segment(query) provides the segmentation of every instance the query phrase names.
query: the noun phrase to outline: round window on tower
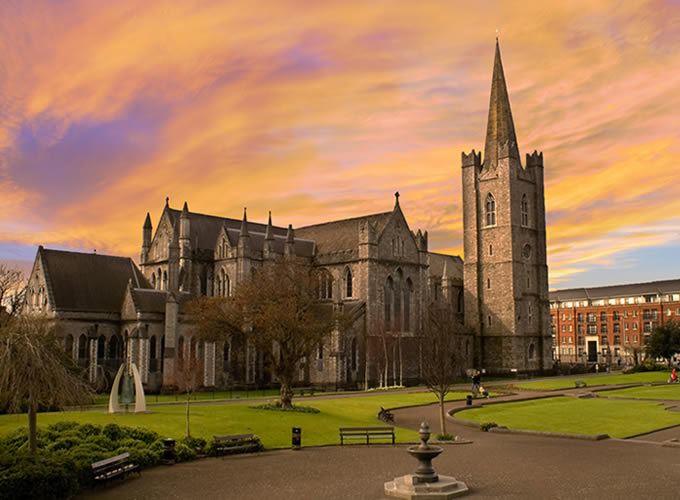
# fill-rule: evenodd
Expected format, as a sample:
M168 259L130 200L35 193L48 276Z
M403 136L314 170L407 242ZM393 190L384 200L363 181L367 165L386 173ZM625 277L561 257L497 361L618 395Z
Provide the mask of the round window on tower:
M532 249L530 245L529 244L525 244L523 248L523 255L525 258L529 258L531 255Z

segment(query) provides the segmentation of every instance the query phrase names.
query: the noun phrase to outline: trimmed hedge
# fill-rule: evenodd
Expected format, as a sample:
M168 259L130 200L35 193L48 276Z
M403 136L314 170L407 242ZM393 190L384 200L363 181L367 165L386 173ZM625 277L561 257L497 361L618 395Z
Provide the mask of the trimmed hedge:
M137 463L141 468L159 463L163 450L163 444L158 434L150 430L109 424L103 427L91 424L78 424L74 422L59 422L37 432L38 453L34 456L28 452L28 437L26 428L18 429L0 439L0 484L4 485L0 491L0 499L47 498L66 498L74 495L79 488L93 486L94 481L91 466L94 462L126 452L130 454L131 461Z

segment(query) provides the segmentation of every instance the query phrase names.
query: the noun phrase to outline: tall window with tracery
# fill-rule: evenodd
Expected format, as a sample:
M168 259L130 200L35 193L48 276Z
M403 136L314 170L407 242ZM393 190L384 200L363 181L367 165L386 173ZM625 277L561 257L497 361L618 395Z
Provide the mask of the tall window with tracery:
M486 210L486 226L496 226L496 204L494 196L490 192L486 198L485 206Z
M525 227L529 225L529 215L528 200L526 194L524 194L521 201L521 225Z
M351 298L353 296L352 281L352 273L350 268L348 267L345 272L345 294L347 298Z

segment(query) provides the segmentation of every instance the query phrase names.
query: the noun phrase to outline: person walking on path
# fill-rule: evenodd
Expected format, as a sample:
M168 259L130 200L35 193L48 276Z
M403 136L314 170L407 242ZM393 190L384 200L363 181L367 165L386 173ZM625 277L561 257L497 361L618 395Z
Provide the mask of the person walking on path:
M472 384L471 391L473 395L473 397L477 397L479 395L481 383L481 372L478 370L476 370L472 378Z

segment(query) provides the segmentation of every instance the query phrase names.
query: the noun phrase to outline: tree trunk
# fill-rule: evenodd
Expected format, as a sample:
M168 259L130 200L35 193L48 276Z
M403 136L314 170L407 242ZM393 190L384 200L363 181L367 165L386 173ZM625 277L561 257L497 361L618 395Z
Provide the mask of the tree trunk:
M28 409L28 433L29 449L32 454L35 454L37 451L37 442L36 438L37 430L37 413L35 405L33 402L29 402Z
M292 407L293 390L292 392L290 381L288 377L282 378L280 377L281 386L280 391L281 406L284 410Z
M186 413L186 436L191 438L190 433L190 400L191 394L188 390L187 392Z
M440 418L440 426L442 436L447 434L446 429L446 416L444 406L444 395L439 395Z

